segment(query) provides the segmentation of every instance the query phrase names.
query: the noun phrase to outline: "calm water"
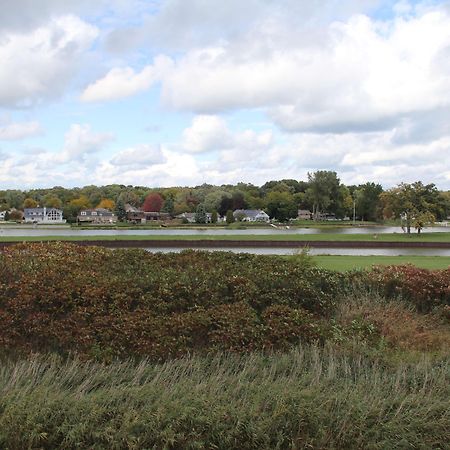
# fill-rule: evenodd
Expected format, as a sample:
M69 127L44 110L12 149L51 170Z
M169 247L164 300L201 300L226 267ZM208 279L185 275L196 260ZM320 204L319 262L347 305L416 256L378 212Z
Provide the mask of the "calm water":
M5 226L0 228L0 237L3 236L119 236L140 235L144 236L153 235L165 236L178 235L206 236L213 235L250 235L261 236L309 234L362 234L403 233L400 227L375 226L371 227L353 227L337 228L332 227L328 228L292 228L288 229L280 228L272 228L222 229L211 228L199 229L173 229L161 228L142 230L117 229L103 230L80 230L60 227L50 228L13 227ZM423 230L425 232L450 232L450 227L430 227Z
M309 255L343 255L366 256L409 256L413 255L424 256L445 256L450 257L450 249L413 249L403 248L381 249L344 248L309 248ZM202 248L196 250L219 251L230 251L234 253L246 253L262 255L292 255L299 251L291 248ZM177 253L187 249L173 248L145 248L150 252L159 252L166 253L173 252Z

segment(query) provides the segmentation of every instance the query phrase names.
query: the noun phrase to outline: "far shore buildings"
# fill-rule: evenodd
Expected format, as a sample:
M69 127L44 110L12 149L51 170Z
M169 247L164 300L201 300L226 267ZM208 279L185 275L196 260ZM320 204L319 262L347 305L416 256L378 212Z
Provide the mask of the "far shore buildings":
M77 221L80 223L105 224L111 224L117 222L117 216L111 211L107 209L103 208L96 208L94 209L89 209L81 210L77 217Z
M63 217L63 211L59 209L55 208L48 208L45 207L41 208L24 208L24 222L29 223L56 224L62 224L67 222Z
M3 211L0 211L0 221L5 221L5 218L7 214L10 211L6 211L7 210Z
M236 220L246 222L270 222L270 216L262 210L237 209L233 212L233 216Z

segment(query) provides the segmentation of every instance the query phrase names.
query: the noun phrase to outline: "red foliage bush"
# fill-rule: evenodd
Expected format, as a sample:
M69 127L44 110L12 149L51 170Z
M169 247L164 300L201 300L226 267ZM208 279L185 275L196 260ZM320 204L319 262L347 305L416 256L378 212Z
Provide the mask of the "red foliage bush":
M88 355L145 355L157 359L181 355L187 352L216 350L245 351L261 348L282 348L304 339L310 340L320 336L320 327L315 325L333 309L344 279L342 275L316 269L305 270L279 258L259 257L252 255L187 251L180 254L153 254L140 250L110 250L63 243L47 244L22 244L0 251L0 344L4 350L76 352Z
M435 307L441 305L450 305L450 268L442 270L433 270L421 269L411 265L402 265L400 266L379 266L374 268L367 276L367 280L369 284L382 292L385 296L390 297L399 296L413 303L420 312L429 312Z

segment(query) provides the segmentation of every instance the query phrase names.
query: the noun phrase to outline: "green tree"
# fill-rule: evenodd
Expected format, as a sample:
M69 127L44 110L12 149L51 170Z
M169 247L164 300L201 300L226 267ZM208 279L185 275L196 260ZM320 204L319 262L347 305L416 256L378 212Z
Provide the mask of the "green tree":
M439 202L439 192L434 184L424 185L419 181L411 184L401 183L396 187L384 192L380 196L380 201L382 205L384 217L402 219L402 226L405 227L408 234L411 232L411 227L416 219L423 220L430 219L430 214L435 217L434 212L438 206Z
M322 212L332 212L337 213L341 205L342 199L340 196L340 181L335 171L317 171L312 174L308 173L309 188L306 191L306 199L312 206L313 217L318 220Z
M174 199L172 195L168 195L166 199L164 201L161 211L164 212L171 214L175 213L174 212L175 207L174 203Z
M211 219L211 223L217 223L218 221L218 212L215 210L212 211Z
M358 186L354 192L355 205L356 209L356 215L363 220L373 221L379 219L379 207L380 195L383 191L382 185L371 182L366 183Z
M125 222L127 218L125 203L124 199L122 195L119 195L119 196L115 205L115 213L117 217L117 219L121 222Z
M195 215L195 222L199 224L205 224L207 221L207 217L204 205L202 204L201 204L197 206L197 207Z
M229 224L233 223L235 220L233 215L233 211L231 210L227 210L226 213L226 223Z
M272 217L281 222L284 222L291 218L297 217L298 211L298 206L294 199L293 195L287 191L271 191L267 196L266 200L267 208L267 214Z

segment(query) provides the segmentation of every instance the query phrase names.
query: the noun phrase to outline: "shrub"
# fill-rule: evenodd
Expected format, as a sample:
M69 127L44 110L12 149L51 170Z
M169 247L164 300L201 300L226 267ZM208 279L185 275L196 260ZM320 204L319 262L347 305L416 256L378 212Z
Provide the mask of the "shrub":
M450 268L442 270L434 270L434 271L423 269L410 265L404 265L400 266L383 266L375 267L372 271L367 273L367 282L373 287L377 288L384 295L388 297L400 296L409 301L421 312L429 312L439 305L450 306Z
M218 350L247 351L259 348L283 348L302 340L312 340L321 336L315 324L331 314L344 281L343 275L314 268L309 269L280 258L240 254L187 251L177 254L154 254L140 250L110 250L64 243L22 244L8 248L0 253L0 286L3 296L0 302L0 342L4 349L15 349L27 352L49 350L64 353L75 351L86 355L123 356L134 354L159 359L181 355L188 352ZM284 326L284 319L288 325L287 329L276 333L273 326Z

